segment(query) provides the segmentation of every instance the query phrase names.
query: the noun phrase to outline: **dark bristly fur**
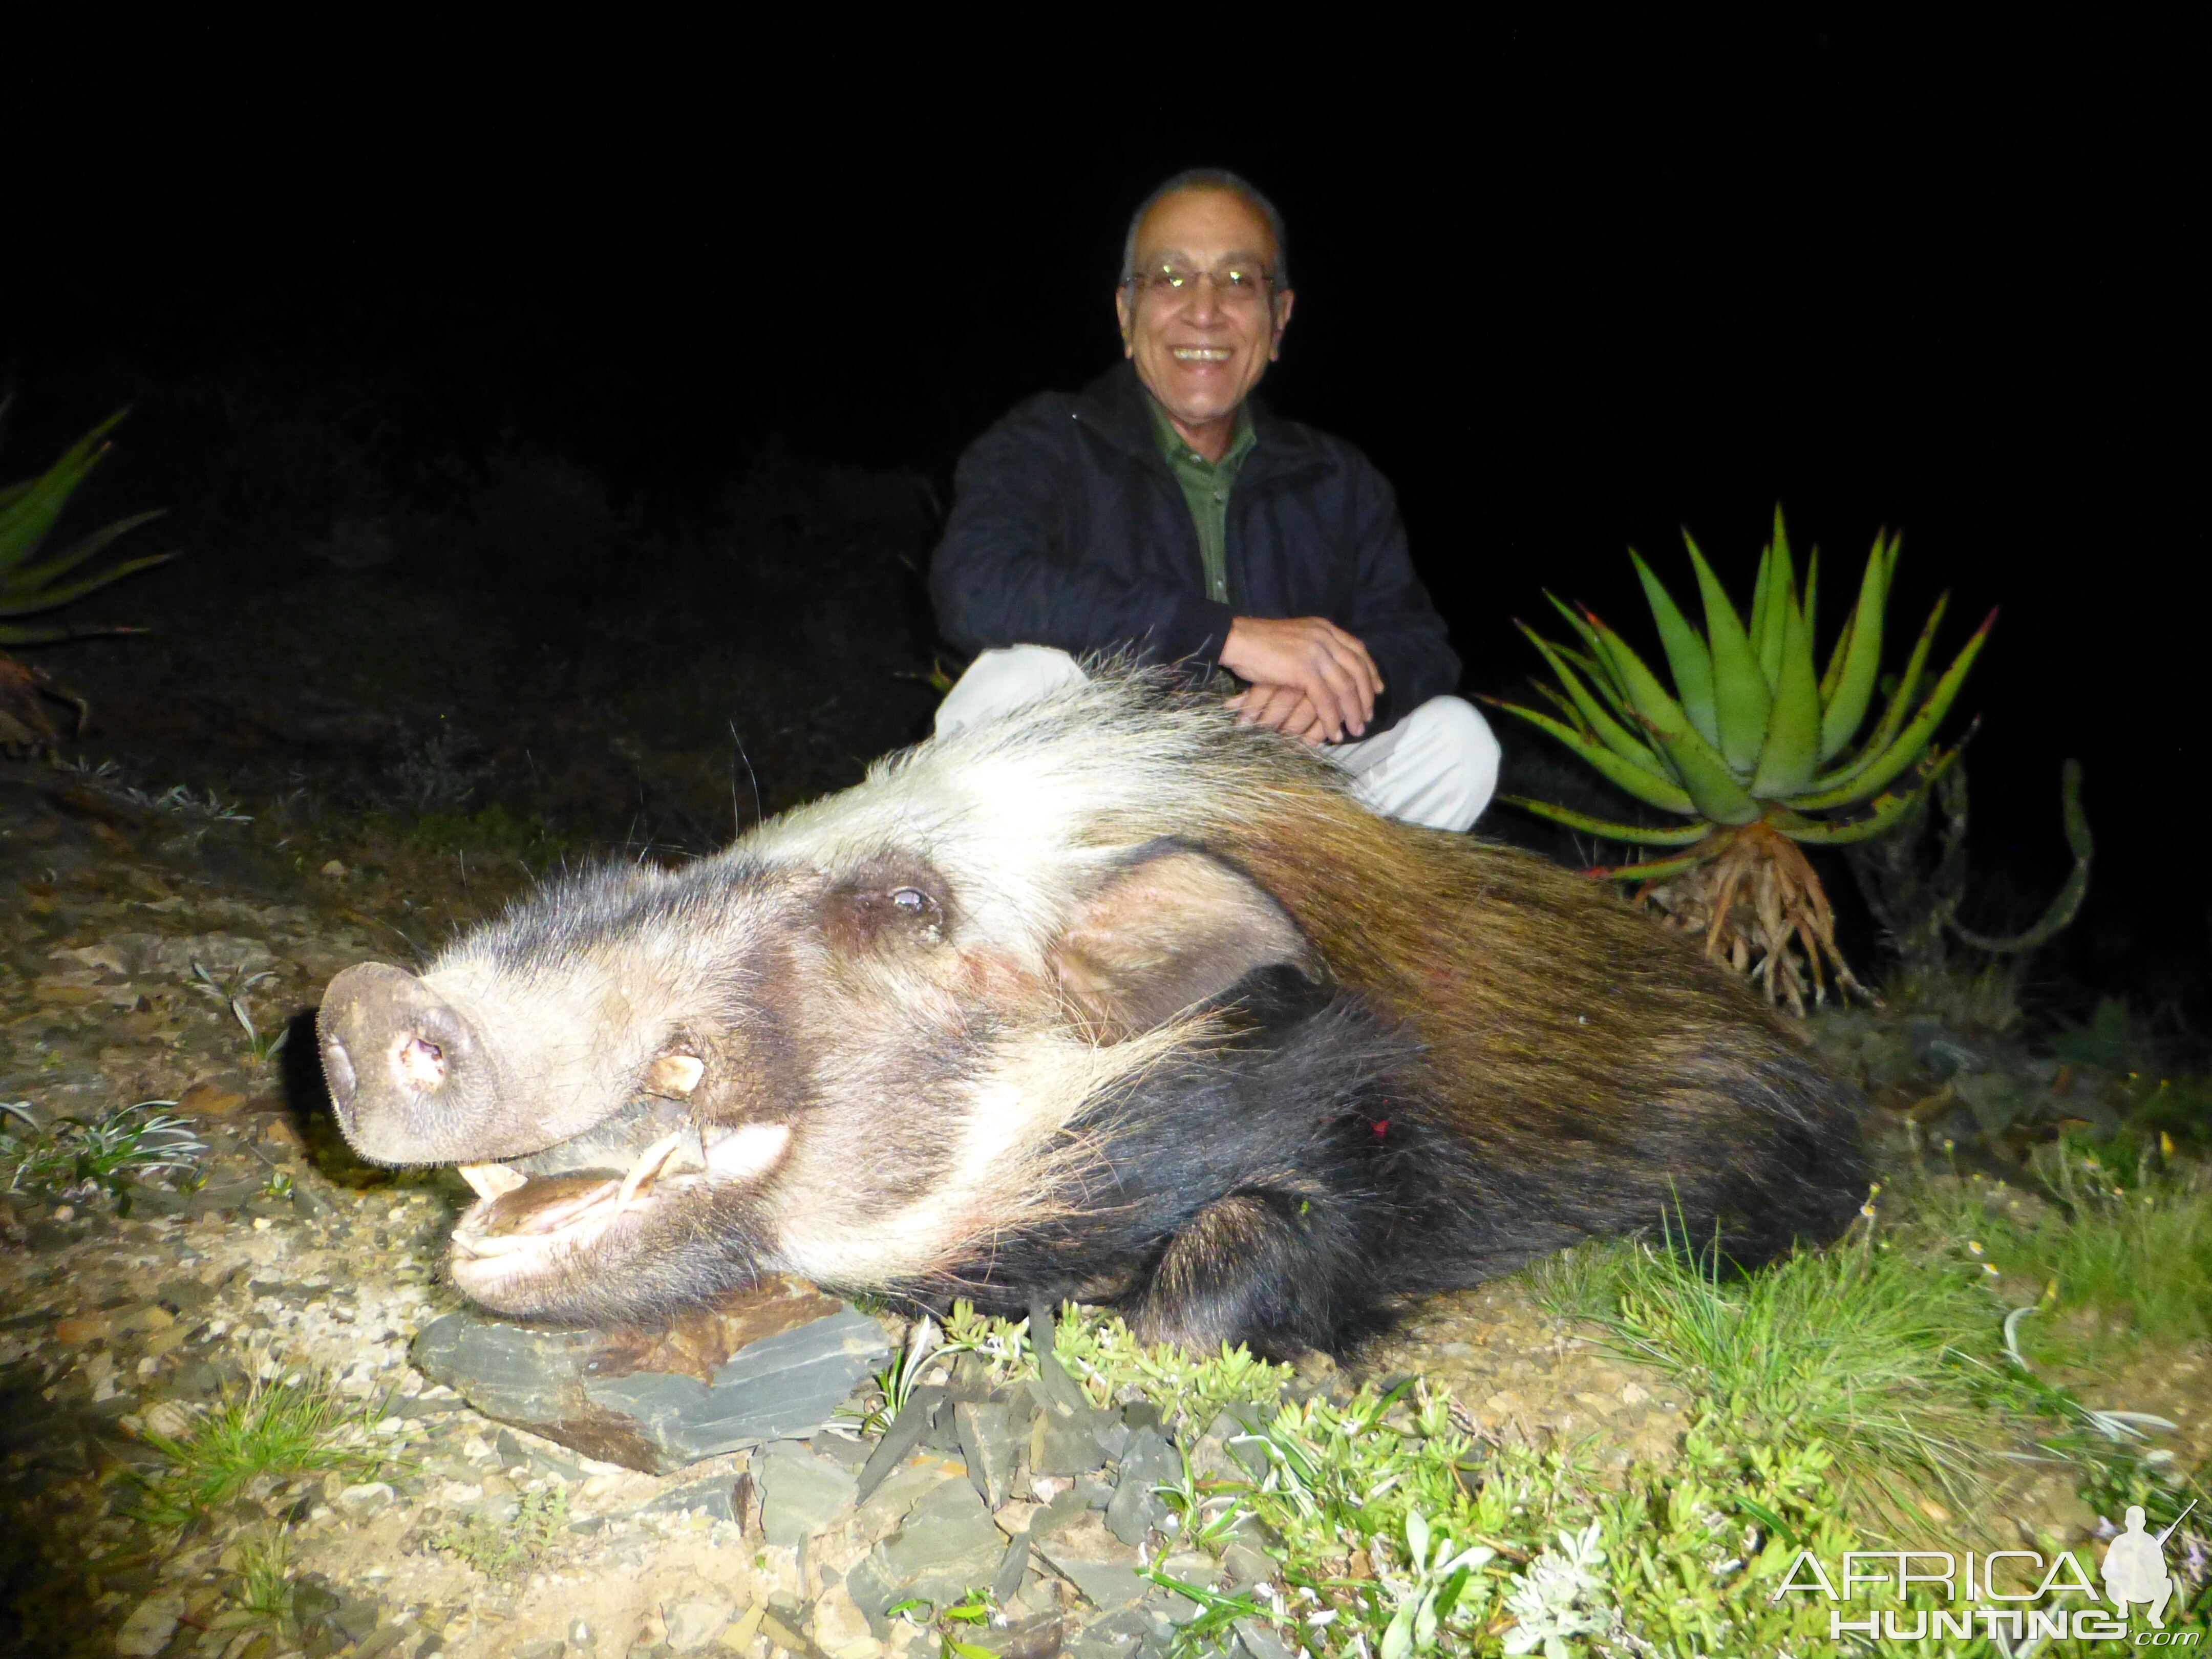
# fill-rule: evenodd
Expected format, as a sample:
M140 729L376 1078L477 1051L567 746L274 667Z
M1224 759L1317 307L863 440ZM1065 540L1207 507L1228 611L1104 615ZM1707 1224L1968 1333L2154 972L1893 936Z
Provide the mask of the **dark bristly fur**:
M631 1109L670 1055L691 1070L680 1106L727 1162L667 1176L600 1233L526 1224L589 1183L538 1180L474 1209L457 1231L456 1280L485 1304L516 1314L603 1322L657 1317L772 1271L940 1304L959 1295L1011 1314L1058 1297L1115 1304L1143 1335L1209 1348L1225 1340L1278 1355L1355 1344L1414 1296L1473 1284L1583 1238L1656 1231L1664 1218L1745 1267L1843 1231L1865 1194L1856 1094L1730 974L1587 878L1506 848L1382 822L1350 799L1342 775L1296 744L1237 726L1212 697L1108 665L1082 686L880 764L863 785L757 829L726 854L674 872L640 868L554 888L454 945L421 977L367 965L334 981L320 1023L341 1126L364 1154L389 1162L506 1163L511 1175L552 1176L665 1132L667 1112Z
M1780 1106L1760 1175L1746 1171L1742 1147L1680 1145L1665 1170L1637 1170L1616 1159L1515 1161L1469 1138L1409 1036L1340 990L1312 984L1292 969L1259 970L1224 1002L1232 1029L1219 1044L1161 1067L1099 1103L1067 1128L1066 1206L1048 1223L1007 1233L943 1280L906 1287L925 1303L966 1295L985 1309L1018 1316L1038 1297L1120 1304L1146 1337L1207 1346L1226 1338L1279 1358L1311 1348L1338 1352L1382 1328L1409 1297L1483 1281L1586 1237L1668 1224L1716 1245L1730 1263L1754 1267L1805 1238L1832 1237L1857 1207L1864 1176L1850 1121L1821 1109L1834 1082L1800 1056L1785 1053L1760 1084Z

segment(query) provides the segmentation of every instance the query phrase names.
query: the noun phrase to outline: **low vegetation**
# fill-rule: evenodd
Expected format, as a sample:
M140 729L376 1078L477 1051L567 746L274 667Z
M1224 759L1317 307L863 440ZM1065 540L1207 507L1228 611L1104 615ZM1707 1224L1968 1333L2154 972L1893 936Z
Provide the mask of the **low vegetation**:
M132 1184L155 1176L189 1186L198 1180L207 1147L185 1121L163 1111L175 1102L155 1099L119 1108L95 1118L60 1115L42 1124L26 1102L0 1103L0 1176L6 1190L57 1199L76 1199L104 1194L127 1214Z
M1972 1183L1940 1181L1877 1196L1847 1240L1744 1277L1678 1239L1576 1250L1539 1274L1540 1297L1627 1358L1662 1371L1688 1404L1692 1423L1675 1462L1602 1474L1583 1448L1484 1434L1445 1391L1419 1380L1339 1400L1296 1389L1290 1371L1233 1351L1205 1359L1139 1343L1119 1321L1070 1308L1054 1331L1057 1358L1097 1404L1141 1396L1158 1407L1186 1453L1184 1478L1162 1488L1184 1543L1247 1540L1279 1565L1245 1595L1224 1595L1154 1565L1151 1575L1201 1606L1180 1636L1184 1655L1214 1650L1245 1620L1311 1659L1407 1659L1416 1654L1680 1655L1833 1652L1825 1598L1777 1594L1804 1549L1832 1565L1846 1552L1948 1538L1950 1548L2020 1547L2021 1538L1992 1530L2005 1481L2055 1465L2102 1516L2142 1504L2154 1531L2172 1523L2203 1487L2142 1437L2143 1418L2089 1409L2014 1353L2014 1284L2046 1274L2058 1284L2051 1305L2125 1316L2131 1340L2170 1346L2198 1340L2212 1299L2212 1200L2195 1169L2151 1167L2123 1182L2087 1152L2065 1149L2044 1165L2055 1206L2032 1220L2014 1219ZM981 1352L998 1378L1036 1373L1025 1327L961 1310L894 1368L886 1393L908 1389L949 1353ZM2191 1516L2168 1555L2185 1574L2167 1628L2203 1629L2204 1528ZM1240 1472L1191 1455L1228 1407ZM1944 1607L1917 1585L1912 1598L1866 1601L1857 1611ZM2023 1652L1978 1638L1939 1650L1975 1656ZM2094 1644L2061 1643L2039 1653L2092 1652Z
M1828 1449L1834 1462L1828 1479L1839 1495L1869 1516L1909 1513L1917 1499L1935 1495L1961 1507L2002 1449L2001 1429L1984 1407L1990 1378L2001 1375L2000 1310L1966 1268L1893 1246L1870 1202L1864 1221L1833 1249L1798 1253L1749 1278L1734 1279L1711 1252L1692 1250L1677 1237L1656 1243L1584 1247L1562 1258L1544 1275L1546 1297L1555 1312L1589 1322L1620 1356L1653 1367L1698 1397L1730 1437L1757 1443L1779 1432Z
M521 1494L514 1516L505 1521L472 1513L431 1534L431 1547L451 1555L495 1580L514 1577L529 1570L566 1530L568 1523L568 1501L566 1490L556 1482Z
M1948 1231L1968 1237L1970 1252L2005 1276L2045 1287L2033 1347L2060 1364L2094 1364L2143 1346L2174 1348L2212 1336L2212 1183L2201 1164L2169 1158L2156 1144L2133 1150L2124 1137L2098 1151L2063 1141L2039 1151L2034 1164L2049 1202L2028 1206L1978 1185L1967 1188L1944 1218Z
M149 1482L142 1513L156 1524L180 1527L257 1489L257 1486L322 1472L366 1476L381 1461L368 1434L375 1409L343 1398L322 1377L307 1374L288 1381L258 1380L225 1397L183 1434L170 1435L149 1428L143 1437L169 1465Z

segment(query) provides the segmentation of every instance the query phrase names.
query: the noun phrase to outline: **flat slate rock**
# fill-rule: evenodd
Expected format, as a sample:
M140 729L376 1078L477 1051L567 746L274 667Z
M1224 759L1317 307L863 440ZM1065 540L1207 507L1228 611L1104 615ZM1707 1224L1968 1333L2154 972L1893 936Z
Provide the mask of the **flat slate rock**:
M778 1278L684 1315L659 1333L623 1327L598 1330L540 1325L464 1310L427 1325L414 1340L411 1358L423 1374L453 1389L483 1415L523 1427L597 1459L654 1474L768 1441L805 1438L817 1433L860 1381L888 1359L890 1346L875 1322L798 1279Z
M770 1447L758 1461L754 1472L763 1489L762 1523L768 1540L772 1545L792 1546L831 1525L854 1506L857 1483L852 1472L838 1461L818 1456L805 1445L784 1441Z
M956 1478L944 1481L915 1503L896 1534L878 1547L871 1558L884 1581L942 1605L975 1586L992 1583L1009 1545L970 1483Z

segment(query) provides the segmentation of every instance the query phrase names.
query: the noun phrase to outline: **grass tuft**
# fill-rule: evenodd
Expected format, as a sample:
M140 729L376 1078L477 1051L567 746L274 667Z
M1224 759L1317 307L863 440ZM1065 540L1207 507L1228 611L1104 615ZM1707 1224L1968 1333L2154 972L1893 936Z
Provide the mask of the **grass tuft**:
M367 1442L365 1431L373 1411L337 1394L325 1377L308 1376L291 1384L257 1380L241 1392L234 1392L201 1419L189 1435L175 1437L149 1431L143 1437L171 1466L151 1483L143 1514L155 1524L181 1526L238 1497L260 1475L281 1479L316 1472L367 1473L382 1460Z
M1996 1306L1967 1268L1887 1247L1870 1220L1832 1249L1799 1252L1753 1275L1731 1279L1708 1252L1691 1252L1678 1236L1659 1243L1577 1249L1539 1278L1540 1294L1555 1313L1595 1322L1614 1352L1664 1372L1704 1400L1715 1425L1730 1438L1826 1445L1835 1457L1835 1476L1855 1501L1892 1514L1933 1493L1963 1501L1979 1487L1998 1446L1979 1397L2000 1360Z
M2177 1347L2212 1336L2212 1183L2202 1164L2172 1165L2147 1150L2128 1163L2063 1143L2040 1152L2036 1170L2054 1205L2023 1220L1972 1193L1954 1205L1944 1221L2003 1273L2051 1287L2051 1311L2091 1316L2056 1325L2076 1352L2051 1355L2068 1363L2091 1363L2143 1342Z
M82 1198L95 1191L106 1193L127 1214L130 1184L144 1176L164 1175L196 1180L207 1147L185 1121L159 1110L176 1103L157 1099L122 1107L97 1118L58 1117L51 1125L40 1125L25 1102L0 1103L0 1124L12 1120L21 1126L0 1129L0 1173L5 1173L7 1190L52 1197Z

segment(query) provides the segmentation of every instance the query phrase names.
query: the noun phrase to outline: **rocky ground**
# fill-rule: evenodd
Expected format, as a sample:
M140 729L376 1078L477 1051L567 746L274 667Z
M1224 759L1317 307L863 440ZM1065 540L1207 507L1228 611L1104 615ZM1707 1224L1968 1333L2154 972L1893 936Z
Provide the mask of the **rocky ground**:
M1193 1606L1135 1576L1150 1561L1193 1582L1252 1583L1268 1565L1248 1543L1186 1553L1164 1533L1154 1484L1177 1473L1170 1432L1201 1469L1237 1456L1235 1419L1167 1425L1137 1401L1101 1408L1044 1379L1006 1387L968 1358L911 1401L879 1441L822 1426L649 1474L486 1417L426 1365L419 1334L463 1308L440 1273L444 1236L465 1191L447 1176L393 1179L350 1163L315 1109L311 1030L296 1018L335 969L368 957L403 959L498 898L518 877L313 842L173 800L160 806L40 766L7 766L0 780L2 1101L46 1125L159 1100L200 1146L194 1181L137 1183L127 1213L98 1190L9 1194L0 1212L0 1411L8 1516L0 1634L22 1651L188 1656L652 1655L707 1651L875 1659L936 1642L890 1608L916 1594L942 1605L990 1585L1007 1615L973 1640L1009 1656L1157 1654ZM1517 1279L1433 1302L1346 1374L1310 1364L1299 1388L1419 1371L1446 1384L1484 1434L1581 1443L1601 1470L1669 1456L1686 1422L1681 1390L1549 1317ZM148 1480L167 1466L149 1437L185 1435L215 1407L295 1377L325 1379L357 1413L346 1466L300 1479L259 1478L180 1534L147 1519ZM1846 1021L1830 1035L1927 1136L1982 1093L2071 1097L2081 1079L1918 1032ZM2176 1418L2191 1466L2206 1458L2207 1379L2198 1355L2148 1376L2098 1380L2113 1403ZM2096 1521L2053 1482L2015 1494L2023 1532L2079 1537ZM285 1621L241 1618L255 1569L282 1539L294 1588ZM1258 1627L1239 1638L1251 1659L1284 1659ZM881 1318L882 1352L906 1340L902 1322Z

